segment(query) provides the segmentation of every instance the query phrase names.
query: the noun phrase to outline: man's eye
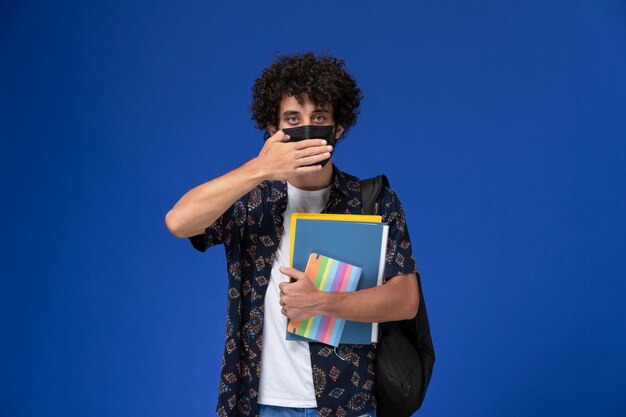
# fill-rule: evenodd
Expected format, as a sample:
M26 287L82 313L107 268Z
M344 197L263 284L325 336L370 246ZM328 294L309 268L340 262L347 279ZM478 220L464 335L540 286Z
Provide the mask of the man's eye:
M293 123L297 123L298 120L296 116L289 116L287 120L289 121L287 122Z
M313 117L313 120L316 122L321 122L325 121L325 117L321 115L317 115Z

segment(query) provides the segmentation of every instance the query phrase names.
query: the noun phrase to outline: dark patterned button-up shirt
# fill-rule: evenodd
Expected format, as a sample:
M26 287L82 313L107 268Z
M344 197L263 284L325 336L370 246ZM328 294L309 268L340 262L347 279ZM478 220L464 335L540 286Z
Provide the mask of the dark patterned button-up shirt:
M202 234L189 238L193 246L201 252L216 244L224 244L229 278L225 347L222 363L217 412L220 417L258 416L258 394L263 338L264 298L269 281L273 262L283 231L283 214L287 205L287 183L283 181L264 181L237 201ZM337 349L321 343L310 342L312 374L319 416L356 417L375 409L374 364L376 345L357 345L341 344ZM385 280L398 275L417 272L411 249L403 208L395 193L388 187L383 187L375 210L389 226L389 233L384 276ZM334 166L333 178L328 202L322 213L363 214L359 179L342 172Z

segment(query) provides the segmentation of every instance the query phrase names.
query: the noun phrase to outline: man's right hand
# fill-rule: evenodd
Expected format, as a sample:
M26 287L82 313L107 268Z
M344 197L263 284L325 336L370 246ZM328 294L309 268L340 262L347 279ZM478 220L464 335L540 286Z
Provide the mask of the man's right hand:
M308 139L296 142L289 142L289 136L285 134L282 130L278 130L274 135L267 139L257 158L255 158L254 164L265 179L270 180L285 180L290 177L302 175L323 169L318 163L329 158L333 148L331 145L327 145L327 141L323 139Z
M282 130L267 139L258 156L242 166L219 177L198 186L187 192L166 215L166 224L171 233L178 237L188 237L203 233L206 227L212 224L240 197L265 180L285 180L292 177L318 171L322 169L318 163L330 157L332 146L328 146L325 139L311 139L295 142L289 142L289 137Z

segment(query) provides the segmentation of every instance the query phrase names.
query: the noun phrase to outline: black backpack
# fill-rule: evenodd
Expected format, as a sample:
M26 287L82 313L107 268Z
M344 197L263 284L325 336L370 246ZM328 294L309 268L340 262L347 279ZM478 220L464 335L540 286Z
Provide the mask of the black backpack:
M377 417L409 417L420 408L425 396L431 377L435 360L435 356L430 332L430 328L419 275L418 272L417 277L419 292L419 309L415 318L408 320L379 323L379 336L375 363L376 379L375 383L377 394ZM374 214L374 207L383 185L389 186L389 182L384 175L361 181L361 191L364 214Z

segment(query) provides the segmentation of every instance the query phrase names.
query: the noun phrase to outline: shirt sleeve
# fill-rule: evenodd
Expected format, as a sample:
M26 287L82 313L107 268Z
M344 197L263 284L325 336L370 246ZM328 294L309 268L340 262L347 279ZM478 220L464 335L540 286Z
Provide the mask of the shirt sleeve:
M243 225L246 214L244 198L238 200L232 205L211 225L206 228L203 234L199 234L188 238L194 248L201 252L205 252L209 248L215 245L224 243L230 241L230 234L240 229Z
M398 197L391 188L385 186L381 193L381 197L378 202L378 211L382 217L382 221L389 225L389 230L385 263L384 277L384 281L395 276L413 273L419 273L413 257L411 243L407 226L404 209Z

